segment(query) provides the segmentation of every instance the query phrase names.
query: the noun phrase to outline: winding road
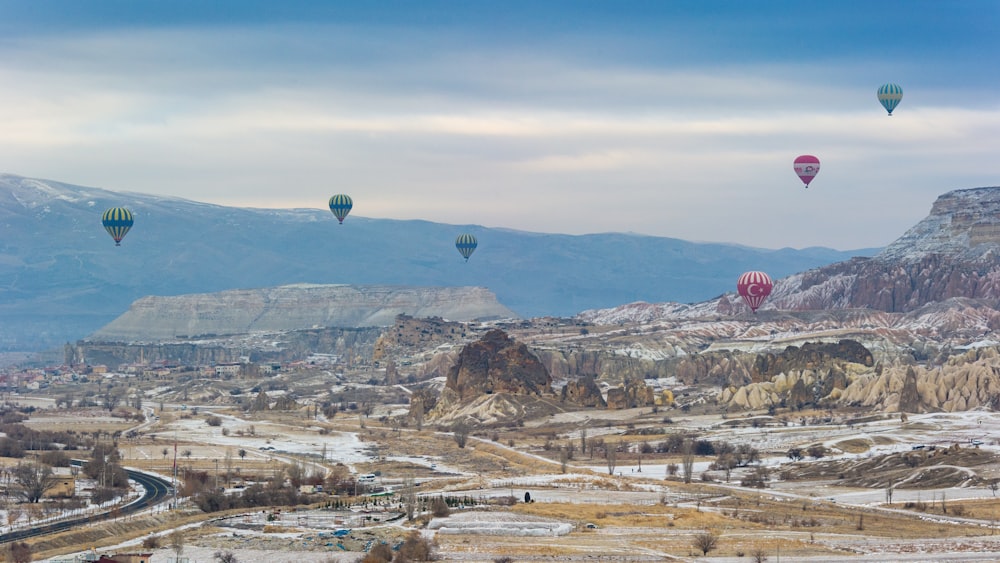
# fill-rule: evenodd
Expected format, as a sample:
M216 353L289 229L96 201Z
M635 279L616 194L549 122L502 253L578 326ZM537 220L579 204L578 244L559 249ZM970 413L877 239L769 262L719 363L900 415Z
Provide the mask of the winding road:
M166 499L171 491L171 485L168 481L149 474L125 468L129 480L136 482L144 488L145 492L141 497L129 503L117 510L112 509L107 512L52 523L19 530L0 535L0 545L10 542L22 540L68 530L77 526L109 519L114 515L116 517L136 513L154 505Z

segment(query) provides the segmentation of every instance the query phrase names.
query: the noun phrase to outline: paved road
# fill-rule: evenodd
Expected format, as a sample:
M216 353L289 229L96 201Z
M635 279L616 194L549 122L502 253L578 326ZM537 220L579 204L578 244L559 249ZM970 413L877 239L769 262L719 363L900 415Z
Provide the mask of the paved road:
M145 490L144 495L121 508L116 515L126 515L141 511L166 499L171 490L170 483L158 477L130 469L125 469L129 479L143 486ZM22 540L68 530L74 527L111 518L113 510L107 512L53 523L15 531L0 535L0 545L9 542Z

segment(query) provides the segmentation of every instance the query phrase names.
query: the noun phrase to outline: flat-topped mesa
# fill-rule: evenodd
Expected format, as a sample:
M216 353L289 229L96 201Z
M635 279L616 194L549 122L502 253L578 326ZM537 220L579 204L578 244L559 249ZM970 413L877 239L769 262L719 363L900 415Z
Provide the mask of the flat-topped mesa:
M417 317L440 317L451 320L464 321L518 317L515 313L498 302L494 293L482 287L429 287L297 284L270 288L232 290L214 293L161 297L144 297L134 302L128 311L90 336L87 341L160 341L183 337L191 338L201 335L227 335L259 332L297 330L319 327L355 328L392 325L397 315L405 314Z

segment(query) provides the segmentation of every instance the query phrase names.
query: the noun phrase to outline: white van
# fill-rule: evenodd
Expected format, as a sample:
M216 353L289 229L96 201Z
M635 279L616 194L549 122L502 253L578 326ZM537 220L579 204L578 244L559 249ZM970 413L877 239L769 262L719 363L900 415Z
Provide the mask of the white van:
M370 473L368 474L363 474L358 477L356 481L360 484L368 485L375 484L376 480L376 475Z

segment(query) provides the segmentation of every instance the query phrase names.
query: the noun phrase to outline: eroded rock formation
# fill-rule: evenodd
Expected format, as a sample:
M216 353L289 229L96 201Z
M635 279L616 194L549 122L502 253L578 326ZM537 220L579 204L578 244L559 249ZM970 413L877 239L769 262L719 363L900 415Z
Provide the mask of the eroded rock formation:
M466 346L459 355L458 359L448 372L446 383L446 389L453 391L460 401L492 393L509 393L521 395L531 395L552 394L551 377L537 357L528 350L526 346L513 340L502 330L494 329L486 333L481 339Z

